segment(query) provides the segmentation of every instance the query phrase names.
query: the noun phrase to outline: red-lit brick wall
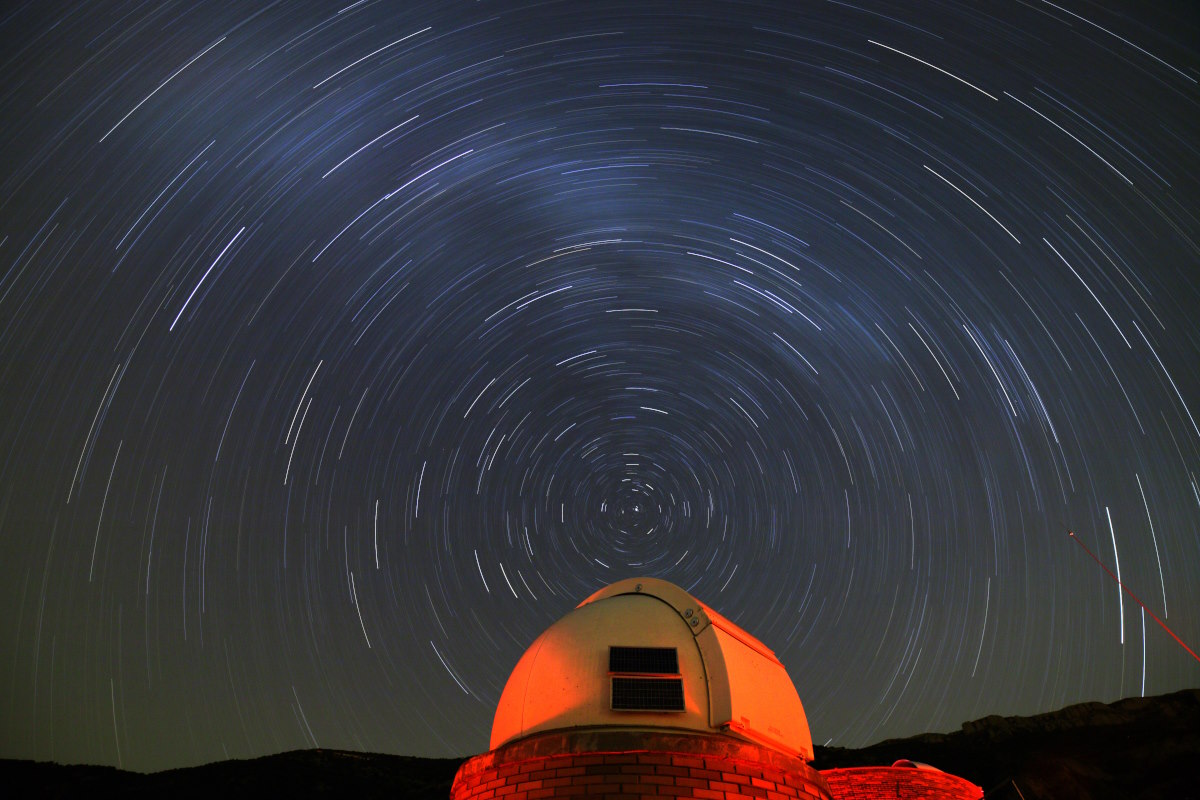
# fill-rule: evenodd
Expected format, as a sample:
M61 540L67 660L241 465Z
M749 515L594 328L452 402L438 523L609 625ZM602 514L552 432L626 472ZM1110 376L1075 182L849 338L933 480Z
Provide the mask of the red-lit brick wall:
M769 800L832 800L818 772L798 761L795 769L783 769L766 756L761 763L743 757L759 749L739 743L732 754L640 750L620 752L561 752L508 761L501 749L467 760L456 777L450 800L534 800L567 797L606 798L613 800L639 800L650 797L685 797L712 800L747 800L754 797ZM653 742L641 741L642 748Z
M944 772L906 767L863 767L821 771L821 775L826 779L835 800L945 800L978 800L983 797L982 788L966 780Z

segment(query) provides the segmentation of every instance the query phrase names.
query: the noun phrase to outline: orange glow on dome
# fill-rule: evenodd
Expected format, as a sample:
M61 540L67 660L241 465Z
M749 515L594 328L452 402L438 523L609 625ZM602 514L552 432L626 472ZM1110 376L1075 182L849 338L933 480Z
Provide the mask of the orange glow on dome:
M519 660L502 694L493 723L491 748L539 732L578 728L647 728L724 734L756 742L810 761L812 757L811 737L799 697L785 669L772 652L757 639L680 588L660 579L644 578L621 581L597 592L539 636ZM612 708L609 647L666 648L677 652L679 674L665 677L682 680L683 710L621 710ZM652 683L654 676L641 676L642 680Z

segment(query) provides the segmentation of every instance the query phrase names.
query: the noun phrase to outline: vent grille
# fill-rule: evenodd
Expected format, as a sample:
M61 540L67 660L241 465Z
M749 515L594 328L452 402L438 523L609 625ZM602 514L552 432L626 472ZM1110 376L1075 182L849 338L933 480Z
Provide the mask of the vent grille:
M617 677L613 676L612 681L612 709L617 710L644 711L685 711L683 687L681 678L659 678Z
M615 647L610 647L610 655L609 672L614 673L625 673L679 675L679 670L677 652L675 648L639 647Z

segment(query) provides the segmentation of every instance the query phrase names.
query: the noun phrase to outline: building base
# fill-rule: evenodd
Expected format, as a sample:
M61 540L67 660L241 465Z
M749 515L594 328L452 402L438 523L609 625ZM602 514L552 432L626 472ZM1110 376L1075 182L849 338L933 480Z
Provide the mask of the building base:
M821 774L797 758L729 736L674 732L658 728L651 729L560 731L531 736L469 759L460 767L452 787L451 800L538 800L542 798L578 797L636 800L651 797L692 797L710 800L747 800L752 797L779 800L833 800L830 790Z

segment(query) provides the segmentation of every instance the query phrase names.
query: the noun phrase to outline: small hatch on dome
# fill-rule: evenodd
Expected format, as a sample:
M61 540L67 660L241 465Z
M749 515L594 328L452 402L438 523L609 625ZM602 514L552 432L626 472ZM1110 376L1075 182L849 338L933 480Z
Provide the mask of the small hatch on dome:
M660 647L627 647L611 646L609 657L609 673L634 673L676 675L680 673L676 648Z
M644 647L610 646L609 651L609 670L611 686L610 708L615 711L641 711L682 712L686 710L682 677L680 673L677 649L672 647Z
M654 678L613 676L612 681L611 708L616 711L649 711L682 712L686 710L682 682L682 678Z

